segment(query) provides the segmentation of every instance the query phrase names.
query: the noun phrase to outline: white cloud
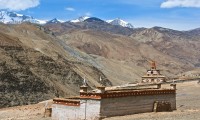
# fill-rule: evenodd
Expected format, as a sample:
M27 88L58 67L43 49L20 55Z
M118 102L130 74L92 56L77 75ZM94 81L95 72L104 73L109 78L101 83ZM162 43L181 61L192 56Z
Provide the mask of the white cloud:
M75 9L71 7L67 7L66 10L71 11L75 11Z
M160 7L162 8L166 8L181 7L200 7L200 0L168 0L164 2L163 2Z
M17 11L24 10L26 9L35 7L39 5L40 4L40 0L0 0L0 9L7 9Z

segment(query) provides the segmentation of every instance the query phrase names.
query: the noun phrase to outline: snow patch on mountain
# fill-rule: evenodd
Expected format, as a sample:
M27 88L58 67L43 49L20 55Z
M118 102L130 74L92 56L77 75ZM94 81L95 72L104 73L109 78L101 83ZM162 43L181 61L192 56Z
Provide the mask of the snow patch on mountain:
M61 23L65 22L65 21L57 19L58 18L54 18L54 19L48 21L47 23Z
M113 25L118 25L123 27L134 28L132 24L125 21L121 19L117 18L118 19L110 20L105 21Z
M82 16L77 19L71 20L69 21L73 23L82 22L87 19L91 17L86 16Z
M44 24L47 22L43 20L40 20L36 19L31 16L30 16L19 14L15 12L3 11L4 10L0 11L0 22L2 22L6 24L19 24L25 22L29 22L39 24Z
M46 24L47 22L47 20L43 20L35 19L37 22L37 24Z

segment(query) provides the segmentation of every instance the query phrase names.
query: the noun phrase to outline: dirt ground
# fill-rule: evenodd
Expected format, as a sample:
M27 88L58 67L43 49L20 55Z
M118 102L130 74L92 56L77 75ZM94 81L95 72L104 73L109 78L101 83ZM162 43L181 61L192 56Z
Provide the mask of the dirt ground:
M0 120L50 120L50 118L45 118L44 116L45 106L47 106L47 107L51 105L52 104L52 100L47 100L49 101L46 101L33 105L20 106L7 108L1 109L0 110Z
M177 85L177 110L172 112L149 113L136 114L132 115L122 116L113 117L104 119L105 120L131 120L135 119L142 120L200 120L200 85L199 83L198 85L196 81L195 82L179 83ZM45 109L44 109L46 105L46 101L41 103L33 105L15 107L0 109L0 120L51 120L51 118L45 118L43 113ZM51 101L48 101L49 105L51 104Z

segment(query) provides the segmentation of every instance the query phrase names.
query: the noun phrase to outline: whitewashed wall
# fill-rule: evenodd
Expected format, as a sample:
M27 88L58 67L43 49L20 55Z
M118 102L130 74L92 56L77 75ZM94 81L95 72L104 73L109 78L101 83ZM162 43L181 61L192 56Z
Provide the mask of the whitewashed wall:
M85 118L85 111L86 113L86 120L97 120L99 119L100 107L100 101L96 100L81 100L81 105L79 106L67 106L63 105L55 104L52 105L52 119L55 120L84 120ZM86 111L85 109L86 106Z

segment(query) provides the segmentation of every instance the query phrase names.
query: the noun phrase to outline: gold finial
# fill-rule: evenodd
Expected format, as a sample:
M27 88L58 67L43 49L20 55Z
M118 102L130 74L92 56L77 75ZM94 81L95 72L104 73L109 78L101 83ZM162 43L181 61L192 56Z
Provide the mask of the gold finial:
M151 63L151 69L156 69L156 62L152 60Z

